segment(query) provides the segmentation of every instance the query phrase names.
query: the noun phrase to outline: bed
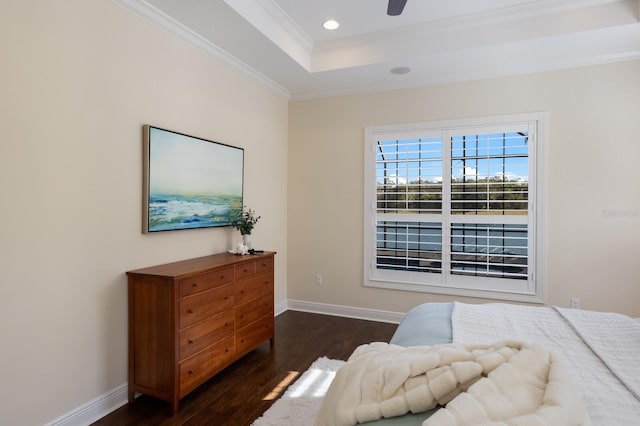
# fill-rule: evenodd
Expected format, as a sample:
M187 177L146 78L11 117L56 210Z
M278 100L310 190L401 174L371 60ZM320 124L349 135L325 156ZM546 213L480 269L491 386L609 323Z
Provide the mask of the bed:
M563 359L570 380L584 404L592 425L601 426L640 425L640 321L623 315L552 307L534 307L506 304L490 304L472 305L455 302L451 303L431 303L420 305L407 313L391 340L390 344L409 348L453 343L460 344L482 344L510 340L542 345ZM400 426L419 425L436 412L438 408L426 412L382 419L363 423L372 426Z

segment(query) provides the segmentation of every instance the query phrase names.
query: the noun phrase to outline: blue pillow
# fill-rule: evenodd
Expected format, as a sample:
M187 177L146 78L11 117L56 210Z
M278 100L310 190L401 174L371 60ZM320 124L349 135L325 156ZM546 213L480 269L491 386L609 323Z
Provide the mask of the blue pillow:
M448 343L452 343L452 336L451 315L453 308L453 303L425 303L410 310L404 317L390 341L390 343L402 346L413 346L432 345Z

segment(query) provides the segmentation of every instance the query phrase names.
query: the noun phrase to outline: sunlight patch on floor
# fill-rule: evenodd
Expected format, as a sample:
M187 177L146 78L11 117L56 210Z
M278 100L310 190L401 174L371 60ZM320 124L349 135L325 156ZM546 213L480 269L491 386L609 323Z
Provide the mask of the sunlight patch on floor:
M294 371L289 371L286 377L276 385L268 395L263 398L265 401L277 399L282 393L300 374L300 372Z
M324 379L320 384L318 388L313 395L315 397L323 397L327 392L337 372L322 371Z
M296 383L293 391L290 396L292 398L298 398L302 396L310 396L319 397L324 396L328 388L336 373L318 369L311 369L308 374L300 383ZM313 393L310 395L311 390Z

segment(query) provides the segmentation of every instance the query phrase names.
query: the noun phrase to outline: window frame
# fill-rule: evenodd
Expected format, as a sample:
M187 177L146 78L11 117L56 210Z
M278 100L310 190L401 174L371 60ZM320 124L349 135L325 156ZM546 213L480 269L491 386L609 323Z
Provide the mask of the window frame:
M545 150L547 135L547 112L536 112L483 117L365 127L364 143L364 209L363 278L364 286L400 290L536 303L544 303L545 286L544 243L543 196L545 185ZM530 140L528 155L529 166L528 171L528 278L517 288L513 288L513 281L500 278L474 277L444 273L414 273L376 268L377 195L376 156L377 142L381 140L442 137L443 149L443 182L451 177L451 148L447 149L448 144L447 137L466 131L484 130L501 132L505 129L526 124L534 133ZM450 223L462 218L467 221L467 215L451 215L450 210L451 193L442 189L442 213L426 214L386 214L385 218L392 221L435 222L444 223L445 214L451 216ZM442 267L448 266L450 250L444 248L451 245L450 230L442 225ZM504 216L502 223L510 223L510 216Z

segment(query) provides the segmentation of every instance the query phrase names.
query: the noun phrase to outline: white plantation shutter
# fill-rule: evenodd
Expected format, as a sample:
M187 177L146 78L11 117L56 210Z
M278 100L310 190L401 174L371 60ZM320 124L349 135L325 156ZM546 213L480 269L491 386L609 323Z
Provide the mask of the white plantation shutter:
M422 214L435 213L441 213L442 207L442 140L439 136L435 138L416 138L412 139L380 140L376 141L376 172L377 194L377 210L382 213L418 213Z
M452 197L451 214L526 214L528 206L527 202L529 157L529 135L531 131L527 125L520 125L512 128L510 132L505 129L472 129L463 134L450 136L451 150L451 191Z
M542 286L536 283L536 244L540 239L540 221L536 221L535 211L537 175L538 130L543 124L543 114L527 114L481 119L370 128L366 129L365 170L365 284L380 287L459 294L515 300L541 300Z
M442 228L441 223L427 222L389 221L381 220L376 223L376 268L381 269L440 273L442 261Z
M528 276L528 232L527 225L492 224L484 223L453 223L451 225L451 260L450 273L459 275L509 278L526 280Z

